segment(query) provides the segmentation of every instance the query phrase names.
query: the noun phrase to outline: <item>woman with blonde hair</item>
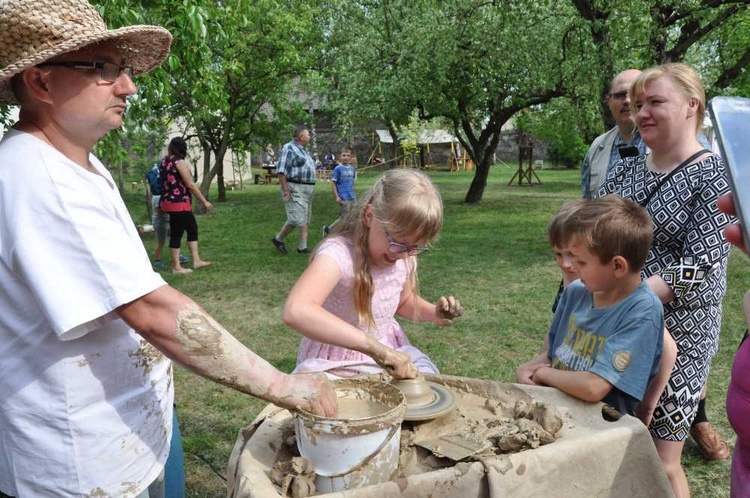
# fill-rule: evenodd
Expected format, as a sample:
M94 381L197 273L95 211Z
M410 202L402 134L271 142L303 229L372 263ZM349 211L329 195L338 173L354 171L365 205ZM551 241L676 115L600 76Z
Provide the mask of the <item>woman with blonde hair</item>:
M654 223L654 240L642 275L664 305L665 324L677 344L677 359L667 386L655 406L649 429L676 497L689 497L688 483L681 465L681 453L699 405L702 388L706 383L712 359L717 350L722 314L721 305L726 289L726 270L730 246L722 235L722 230L731 220L717 209L717 198L729 191L721 158L702 147L697 138L705 113L705 93L699 77L691 67L680 63L669 63L646 70L633 83L629 92L637 110L636 122L643 140L652 151L648 154L624 160L617 164L599 190L598 195L616 194L633 200L647 208Z
M431 322L441 326L451 325L453 319L464 314L460 302L451 296L439 298L435 305L419 296L416 276L417 258L438 235L442 225L442 203L438 192L425 174L412 170L392 170L383 174L360 200L360 204L345 217L315 251L307 268L291 291L284 308L284 322L304 336L299 349L295 372L324 371L340 376L386 369L397 378L412 378L419 372L438 373L437 369L426 355L411 345L394 315L417 321Z

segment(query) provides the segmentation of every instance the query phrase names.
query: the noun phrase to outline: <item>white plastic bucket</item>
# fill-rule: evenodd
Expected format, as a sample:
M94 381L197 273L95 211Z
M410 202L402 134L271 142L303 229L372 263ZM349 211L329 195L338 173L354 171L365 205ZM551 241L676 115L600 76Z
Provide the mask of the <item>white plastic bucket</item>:
M401 426L406 410L406 402L402 392L394 386L383 382L360 379L347 379L332 382L340 404L366 402L377 409L375 414L349 418L323 418L304 411L297 411L295 423L297 444L300 454L312 462L316 471L316 489L318 493L326 493L354 489L391 480L398 467L399 457Z

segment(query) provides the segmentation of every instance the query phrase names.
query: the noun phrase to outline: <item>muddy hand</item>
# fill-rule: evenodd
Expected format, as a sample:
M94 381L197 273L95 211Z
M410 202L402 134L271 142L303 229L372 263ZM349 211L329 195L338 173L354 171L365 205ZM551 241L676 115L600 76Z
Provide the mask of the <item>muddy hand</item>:
M411 360L411 358L405 353L394 350L392 350L392 354L388 355L389 357L383 365L382 365L391 376L397 379L409 379L414 378L418 375L418 370Z
M338 406L335 392L325 373L307 373L286 376L284 388L288 394L275 403L287 409L301 409L314 414L330 418L338 415Z
M445 296L439 298L436 304L436 311L438 318L438 324L444 326L449 326L453 324L453 319L461 316L464 314L464 310L459 300L452 296L444 297Z
M418 372L417 367L413 364L409 355L386 346L371 336L367 338L368 348L367 354L372 357L375 362L393 377L397 379L404 379L415 378Z

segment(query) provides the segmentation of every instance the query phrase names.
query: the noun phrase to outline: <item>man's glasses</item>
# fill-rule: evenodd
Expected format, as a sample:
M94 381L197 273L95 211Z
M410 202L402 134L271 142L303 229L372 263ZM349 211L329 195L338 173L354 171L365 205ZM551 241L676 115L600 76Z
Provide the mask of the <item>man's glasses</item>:
M105 62L99 61L95 62L79 61L62 61L60 62L47 62L39 64L40 67L65 67L77 69L99 70L102 79L108 82L112 83L117 80L121 73L125 73L130 78L134 77L132 67L121 66L111 62Z
M416 256L425 252L429 249L427 245L417 246L409 246L395 241L388 232L384 230L388 244L388 252L395 254L399 254L408 253L409 256Z
M628 91L622 91L618 92L609 93L608 96L611 99L619 101L624 101L628 95Z

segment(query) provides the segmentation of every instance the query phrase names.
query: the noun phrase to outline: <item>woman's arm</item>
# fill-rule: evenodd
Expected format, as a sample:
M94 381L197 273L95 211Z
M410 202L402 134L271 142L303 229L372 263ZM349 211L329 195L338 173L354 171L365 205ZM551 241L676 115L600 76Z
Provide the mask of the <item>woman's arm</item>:
M673 290L659 274L654 274L646 279L646 282L649 286L651 290L659 299L664 304L673 301L676 297Z
M667 384L675 363L677 354L677 348L676 343L667 329L664 327L662 353L659 365L659 370L648 386L641 401L636 410L636 416L647 426L649 425L653 415L653 411L657 404L659 399Z
M393 375L400 378L414 377L417 372L408 355L394 350L382 344L373 337L358 329L324 308L323 304L338 283L341 275L339 266L334 259L325 255L316 255L292 289L285 303L283 314L284 323L306 337L319 342L358 351L371 357L382 367L386 369Z
M186 187L204 206L207 211L212 209L212 205L205 197L197 185L193 182L191 174L185 160L179 160L176 166L182 180Z
M729 217L717 208L717 196L728 193L728 185L723 175L723 171L717 163L717 170L700 179L701 188L694 193L692 210L685 228L684 244L681 253L676 255L675 263L661 269L658 273L648 278L647 282L663 303L670 302L696 290L712 273L717 265L726 264L730 245L724 241L722 231L730 222ZM704 227L709 227L708 231Z

